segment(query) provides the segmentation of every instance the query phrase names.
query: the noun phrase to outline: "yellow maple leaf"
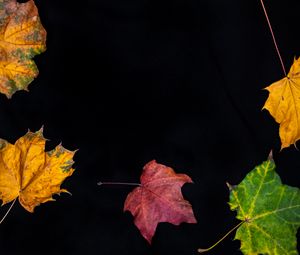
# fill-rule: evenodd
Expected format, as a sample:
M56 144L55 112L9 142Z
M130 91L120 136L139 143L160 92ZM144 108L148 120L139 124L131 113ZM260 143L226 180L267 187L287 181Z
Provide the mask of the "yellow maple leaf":
M296 145L295 144L300 138L300 58L294 60L294 62L287 76L284 78L272 84L265 89L269 91L269 96L263 108L268 110L273 117L280 125L279 131L281 142L281 149L288 147L292 144Z
M14 145L4 140L0 140L0 198L4 204L8 203L17 198L23 207L30 212L33 212L34 208L40 204L49 201L53 201L52 195L67 191L60 188L61 183L69 176L71 176L74 170L72 167L73 163L73 157L75 152L69 151L59 145L53 151L45 152L45 140L42 129L34 133L29 131L27 134L17 140Z
M25 3L19 3L15 0L0 0L0 92L5 94L9 99L17 90L27 90L27 87L32 80L38 75L38 70L32 58L36 55L46 50L46 32L40 21L37 8L32 0Z

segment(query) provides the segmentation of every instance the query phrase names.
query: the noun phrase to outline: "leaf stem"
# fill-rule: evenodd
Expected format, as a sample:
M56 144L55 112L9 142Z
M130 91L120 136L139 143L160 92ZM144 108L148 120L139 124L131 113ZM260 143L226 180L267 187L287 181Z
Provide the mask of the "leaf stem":
M139 183L134 183L118 182L99 182L96 184L100 186L103 185L120 185L135 186L141 186L141 184Z
M278 45L274 34L270 20L268 16L268 14L263 0L260 0L265 16L270 30L275 47L281 64L283 72L286 78L287 74L282 58L282 57L280 53Z
M15 198L7 211L1 220L0 219L0 224L3 222L11 210L15 203L17 198Z
M242 221L230 230L220 239L214 244L210 247L205 249L199 248L198 251L199 253L203 253L208 251L212 249L216 246L221 242L230 234L236 229L242 225L242 224L246 222L244 221Z

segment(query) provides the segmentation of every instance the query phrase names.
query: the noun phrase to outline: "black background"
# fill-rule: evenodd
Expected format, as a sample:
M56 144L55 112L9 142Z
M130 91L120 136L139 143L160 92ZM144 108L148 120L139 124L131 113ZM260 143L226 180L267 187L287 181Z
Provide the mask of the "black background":
M41 74L29 87L30 92L17 92L9 101L4 95L0 95L0 136L12 143L29 129L36 132L43 124L45 137L50 139L46 149L51 149L62 141L64 147L72 150L79 149L75 157L75 173L63 184L73 195L63 194L54 202L40 205L32 215L16 204L0 229L0 254L59 254L186 255L197 254L197 248L209 246L238 222L228 206L228 191L225 182L238 184L249 171L266 159L272 148L278 172L284 183L299 187L300 165L299 152L293 146L280 152L278 126L262 107L267 97L267 92L261 89L284 76L282 72L259 0L106 0L69 1L65 0L36 1L42 22L48 32L47 51L35 58ZM96 186L98 181L115 181L138 182L143 165L152 159L174 168L178 172L187 173L196 183L183 186L183 194L192 204L198 224L182 224L178 227L167 223L159 224L152 246L148 245L134 225L132 215L123 212L123 202L133 187L119 186ZM265 1L287 70L295 57L300 55L299 16L300 0ZM232 241L234 234L208 254L239 254L239 241ZM5 206L1 210L3 215L9 206Z

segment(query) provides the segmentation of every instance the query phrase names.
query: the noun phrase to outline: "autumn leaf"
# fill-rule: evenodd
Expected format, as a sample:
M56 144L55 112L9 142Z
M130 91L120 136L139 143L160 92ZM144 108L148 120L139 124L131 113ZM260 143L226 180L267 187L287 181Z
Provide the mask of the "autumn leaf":
M184 174L176 174L172 168L157 163L153 160L144 166L140 186L134 189L127 197L124 207L124 211L130 211L134 217L134 222L145 239L150 243L155 232L158 222L168 222L178 226L181 222L196 223L191 204L182 197L181 188L185 183L193 183L190 177Z
M300 189L281 184L280 176L275 172L275 164L273 160L269 159L258 166L248 174L242 182L238 186L234 186L230 193L230 201L229 203L231 210L236 210L238 219L245 222L237 229L235 239L241 240L241 251L246 255L257 255L261 254L270 255L284 254L289 255L294 255L298 254L297 249L297 241L296 234L300 224Z
M270 93L268 98L264 105L263 109L267 109L273 117L280 125L279 132L282 144L281 149L288 147L292 144L296 144L296 141L300 139L300 58L294 60L294 62L286 78L284 78L272 84L266 88Z
M40 204L49 201L53 201L52 195L67 191L60 188L61 183L65 180L66 177L71 176L74 170L72 169L74 152L68 151L59 144L53 151L45 152L45 144L46 140L43 136L42 130L34 132L30 132L16 141L14 145L4 140L0 140L0 198L4 204L8 203L18 198L21 205L30 212L33 212L34 208Z
M40 21L37 8L32 0L25 3L19 3L15 0L0 0L0 92L4 94L9 98L18 90L27 90L27 87L32 80L38 75L38 70L32 58L36 55L46 50L46 32Z

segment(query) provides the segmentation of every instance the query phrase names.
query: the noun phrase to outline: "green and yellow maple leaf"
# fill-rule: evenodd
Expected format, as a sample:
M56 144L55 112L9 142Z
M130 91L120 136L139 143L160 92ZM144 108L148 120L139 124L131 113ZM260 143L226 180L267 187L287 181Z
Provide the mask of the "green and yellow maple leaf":
M19 3L15 0L0 0L0 92L10 98L17 90L27 90L27 87L32 80L38 75L38 70L32 58L36 55L46 50L46 32L40 21L37 8L32 0L25 3Z
M241 251L246 255L257 255L261 254L268 255L294 255L298 254L297 249L297 243L296 234L300 224L300 190L297 188L283 185L279 176L275 171L275 164L273 160L269 159L250 172L240 184L231 188L230 195L230 201L229 203L231 210L236 210L238 219L244 222L237 230L235 238L241 241Z

